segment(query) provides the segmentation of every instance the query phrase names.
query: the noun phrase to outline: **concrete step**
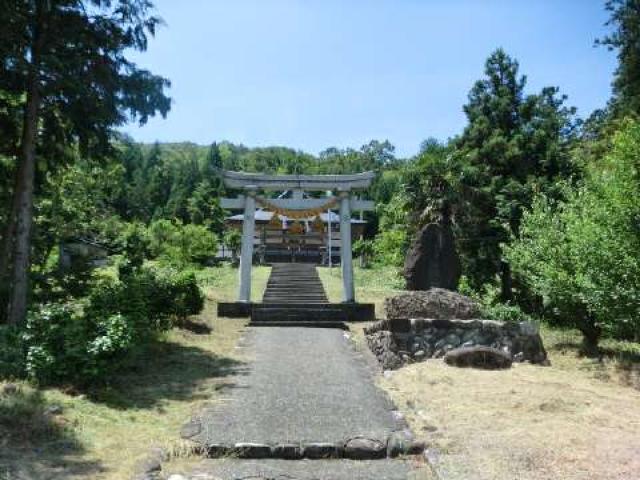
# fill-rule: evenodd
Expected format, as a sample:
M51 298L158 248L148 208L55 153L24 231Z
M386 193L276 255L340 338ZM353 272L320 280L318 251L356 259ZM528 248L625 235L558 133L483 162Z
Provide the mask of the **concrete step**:
M272 307L269 305L262 305L253 307L251 319L253 324L264 321L291 322L291 321L300 322L334 321L339 322L347 321L347 316L345 312L322 308L313 308L307 307L303 308L290 306L286 308L278 307Z
M275 297L271 297L264 300L262 304L269 305L276 305L281 304L286 302L289 305L294 305L298 306L302 305L319 304L326 302L326 299L320 297L316 298L287 298Z
M287 303L296 300L302 301L306 301L310 303L325 303L329 300L323 295L289 295L266 295L263 299L263 303L267 302L272 304L275 300L279 303Z
M327 320L317 321L303 321L295 320L273 321L264 321L266 320L256 321L252 320L249 325L257 327L296 327L319 328L330 328L349 329L343 321L331 321Z
M272 292L267 294L263 297L263 301L264 301L270 298L281 298L284 304L290 299L297 298L303 299L305 298L312 299L316 298L326 301L326 296L322 293L298 293L284 292L280 293Z
M285 297L290 296L320 296L325 297L326 295L321 291L298 291L280 290L274 291L272 290L265 293L264 297L273 296L273 295Z
M276 304L287 303L287 304L292 303L303 304L307 305L317 303L324 303L328 300L323 297L299 297L301 298L293 297L267 297L262 300L262 303Z
M312 310L319 309L334 311L343 311L345 307L344 308L344 304L336 303L322 302L318 302L314 303L310 302L307 307ZM285 309L289 307L289 303L290 302L286 301L275 304L269 304L268 308L278 308ZM262 304L255 304L254 309L266 308L261 305ZM298 309L301 307L295 307Z
M314 291L298 290L294 291L288 290L270 290L265 293L264 297L266 297L274 295L286 297L289 296L297 296L295 295L304 296L320 296L324 297L326 296L323 291Z

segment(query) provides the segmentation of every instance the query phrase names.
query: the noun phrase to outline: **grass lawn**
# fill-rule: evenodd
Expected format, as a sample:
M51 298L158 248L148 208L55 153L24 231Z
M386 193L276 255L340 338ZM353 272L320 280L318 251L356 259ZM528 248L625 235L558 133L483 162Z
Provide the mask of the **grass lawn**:
M416 434L423 437L437 454L437 471L445 478L455 480L535 480L550 479L576 480L633 479L640 477L640 344L603 340L602 347L606 354L600 361L578 357L580 335L575 331L558 330L543 326L541 331L552 365L548 367L517 365L506 371L486 371L448 367L439 359L410 365L378 379L380 386L387 391L404 414ZM398 285L393 270L355 270L357 300L374 301L380 308L383 298L397 292ZM321 276L333 300L338 300L341 289L339 269L330 273L321 268ZM361 323L351 326L357 341L364 342ZM383 310L376 308L379 317Z
M382 267L374 269L366 269L355 267L354 272L355 293L356 301L364 303L374 303L376 308L376 313L377 317L382 317L383 313L383 302L385 297L395 294L400 292L403 286L403 281L397 268L391 267ZM343 290L340 266L337 266L330 269L327 267L318 267L317 269L326 292L330 301L337 303L342 301Z
M223 393L229 377L243 361L234 354L234 347L246 323L242 320L216 318L215 301L236 299L237 269L221 267L203 270L198 276L207 296L206 308L192 323L199 328L199 333L183 329L173 329L163 339L133 361L130 369L107 387L81 394L65 388L37 389L24 382L17 382L18 394L2 394L4 385L0 384L0 479L36 479L40 480L82 478L118 480L129 478L135 463L155 445L163 446L180 455L185 447L179 439L180 426L197 410ZM256 300L262 297L270 269L256 266L253 276L253 295Z

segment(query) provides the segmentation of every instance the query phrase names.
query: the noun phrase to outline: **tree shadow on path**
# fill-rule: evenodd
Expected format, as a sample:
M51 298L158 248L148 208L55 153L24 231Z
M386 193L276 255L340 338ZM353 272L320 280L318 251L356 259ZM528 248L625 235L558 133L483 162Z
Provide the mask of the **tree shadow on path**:
M151 344L133 360L126 372L120 375L107 386L90 392L91 400L119 409L137 409L162 408L161 403L166 400L190 401L209 400L213 392L236 387L234 382L228 378L245 374L248 367L245 363L229 357L219 355L195 346L186 346L167 341Z

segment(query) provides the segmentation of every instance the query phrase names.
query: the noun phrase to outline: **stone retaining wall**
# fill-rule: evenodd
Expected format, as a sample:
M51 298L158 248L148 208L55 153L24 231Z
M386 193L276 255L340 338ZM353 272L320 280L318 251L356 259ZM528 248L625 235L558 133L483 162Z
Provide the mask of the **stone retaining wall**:
M536 325L528 322L506 323L489 320L452 320L430 319L393 319L380 321L365 329L368 346L376 356L384 369L395 369L405 364L432 358L441 358L449 351L459 347L484 346L495 348L511 355L515 362L527 361L537 364L547 364L547 355Z

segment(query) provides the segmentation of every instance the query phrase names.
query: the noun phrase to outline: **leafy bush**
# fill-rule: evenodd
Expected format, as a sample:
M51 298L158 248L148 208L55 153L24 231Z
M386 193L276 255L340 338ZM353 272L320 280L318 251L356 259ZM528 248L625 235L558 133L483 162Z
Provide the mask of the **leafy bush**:
M379 228L380 232L375 238L373 242L373 262L380 265L395 266L399 266L403 265L405 257L410 241L408 227L409 222L407 212L409 209L407 205L407 199L404 193L398 193L392 197L389 204L379 206L380 223Z
M23 376L26 368L24 350L24 343L22 337L22 332L18 327L10 325L0 325L0 377L10 379L19 378Z
M162 263L178 267L183 267L192 264L204 264L210 258L215 256L217 251L217 237L204 226L191 224L184 225L178 222L173 222L166 220L159 220L152 223L148 229L148 236L150 253L153 258L158 258Z
M462 294L471 297L479 304L481 317L485 319L507 322L536 321L533 317L525 312L517 305L509 303L504 303L500 298L500 288L494 284L485 284L480 292L474 290L469 281L468 277L462 276L460 280L458 291Z
M481 303L481 314L483 318L505 322L513 322L532 321L532 319L529 315L525 313L516 305L504 303L486 304Z
M159 314L167 314L181 321L185 320L190 315L194 315L200 312L204 305L204 296L200 289L194 272L190 271L178 271L167 268L156 270L159 281L159 299L156 307Z
M119 278L106 276L98 279L87 297L76 303L47 304L31 312L23 331L6 327L0 328L0 375L17 377L25 375L40 383L47 384L63 382L71 382L82 386L103 381L126 364L131 354L140 349L142 345L157 338L158 334L170 328L173 322L199 312L203 306L204 299L192 272L180 272L170 269L133 268L127 273L121 273Z
M373 262L381 265L392 266L402 266L404 262L408 246L407 230L393 229L382 231L375 237L373 244Z
M195 273L188 271L178 271L172 268L152 268L146 267L124 276L117 280L106 280L96 286L88 298L87 314L93 317L103 317L119 312L130 320L133 330L134 342L139 343L154 337L155 333L171 328L172 320L184 320L187 316L199 313L204 305L204 297L198 285Z
M121 232L116 240L119 248L126 260L126 271L141 267L149 254L149 240L144 226L139 223L124 223Z
M119 314L114 314L104 318L97 318L84 315L68 304L43 305L39 310L30 313L23 337L26 348L26 373L30 378L46 384L64 381L69 381L83 384L105 377L109 372L117 369L123 356L132 345L132 328L127 318Z
M117 313L124 315L129 321L132 330L133 342L142 343L154 337L155 333L168 329L171 324L170 318L171 300L169 290L152 270L148 268L142 268L127 274L121 274L119 279L104 278L97 283L87 298L86 315L91 318L105 318Z
M238 252L240 251L242 240L242 236L241 232L237 229L233 228L229 228L224 232L223 239L223 243L232 253L232 260L235 262L238 256Z
M504 251L517 276L543 299L548 319L560 325L578 328L585 337L584 351L588 353L595 351L599 337L604 333L618 338L638 340L640 333L640 265L637 258L640 248L640 123L630 122L615 136L612 151L600 162L592 166L584 185L578 188L566 187L566 202L554 203L541 196L537 199L531 211L524 216L520 238Z
M374 253L374 240L358 239L353 244L353 252L355 256L361 258L361 266L365 267L365 268L369 267L369 263Z

